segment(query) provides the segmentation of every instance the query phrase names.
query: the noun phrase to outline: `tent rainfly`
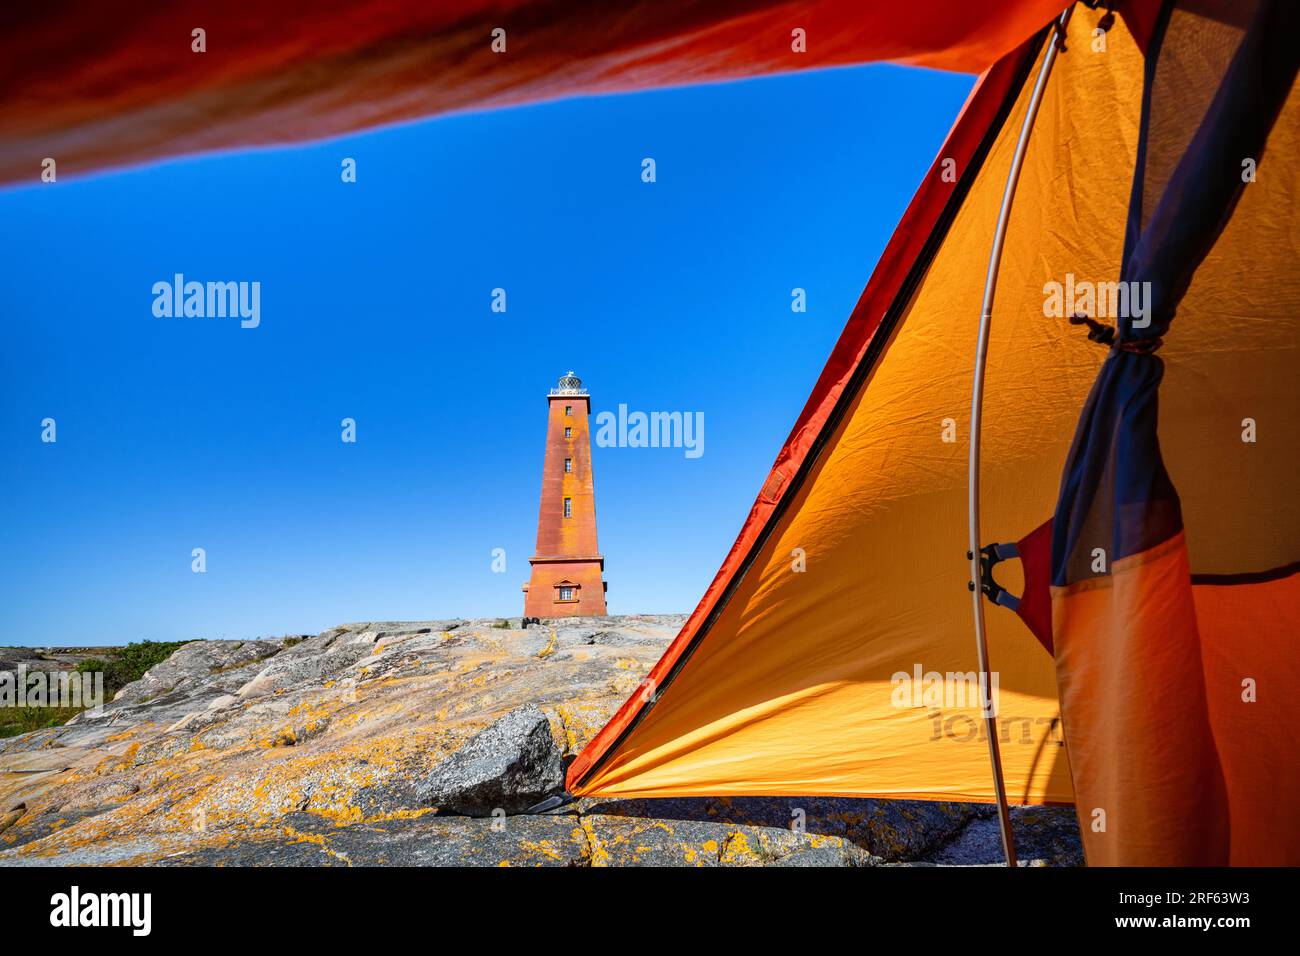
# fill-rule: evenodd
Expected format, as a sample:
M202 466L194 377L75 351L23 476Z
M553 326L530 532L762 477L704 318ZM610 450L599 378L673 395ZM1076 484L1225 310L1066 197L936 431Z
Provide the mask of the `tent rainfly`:
M716 580L646 682L593 739L568 771L573 795L823 794L996 802L998 795L987 757L992 726L1009 803L1074 803L1090 865L1298 864L1300 829L1289 810L1300 798L1300 703L1290 689L1300 675L1300 507L1294 494L1292 452L1299 442L1300 240L1295 213L1300 125L1294 3L1185 1L1120 7L1120 16L1079 6L1065 28L1041 31L985 73L894 235ZM986 722L979 668L970 638L967 444L941 440L945 421L960 435L976 368L976 330L1012 162L1023 161L1001 243L983 389L979 519L985 532L1017 546L985 549L980 590L1000 604L987 618L993 720ZM1055 55L1054 73L1032 103L1044 60ZM1000 572L1024 579L1006 590L991 575L995 562ZM806 553L806 571L792 571L793 549ZM1028 148L1016 155L1032 107Z

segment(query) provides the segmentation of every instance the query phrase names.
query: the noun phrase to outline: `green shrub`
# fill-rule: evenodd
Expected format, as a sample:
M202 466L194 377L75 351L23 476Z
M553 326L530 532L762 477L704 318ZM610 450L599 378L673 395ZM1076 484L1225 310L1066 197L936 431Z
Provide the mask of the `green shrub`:
M63 725L84 708L24 706L22 707L0 707L0 738L12 737L23 733Z
M102 671L104 675L104 689L106 698L111 700L114 694L123 687L139 679L152 667L168 659L175 651L188 642L156 642L147 640L114 650L107 658L95 658L80 662L75 669L79 672L89 672Z

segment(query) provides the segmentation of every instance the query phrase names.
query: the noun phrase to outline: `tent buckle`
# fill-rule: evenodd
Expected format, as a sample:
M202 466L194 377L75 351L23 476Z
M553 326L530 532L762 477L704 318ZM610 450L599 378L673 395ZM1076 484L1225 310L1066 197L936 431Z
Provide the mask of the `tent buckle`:
M993 577L993 568L1001 561L1020 557L1016 543L996 543L981 547L979 560L980 574L980 590L991 602L1015 612L1019 607L1020 599L998 584ZM968 581L968 590L975 591L975 583ZM967 550L966 555L968 561L972 559L972 553Z

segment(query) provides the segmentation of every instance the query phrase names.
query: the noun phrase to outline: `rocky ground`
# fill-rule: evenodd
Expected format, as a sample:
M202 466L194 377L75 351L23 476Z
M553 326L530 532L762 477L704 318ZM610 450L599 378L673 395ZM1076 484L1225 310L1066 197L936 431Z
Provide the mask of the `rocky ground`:
M625 616L500 629L493 620L357 623L298 639L193 642L122 691L114 701L63 726L0 741L0 865L137 864L192 865L780 865L991 864L1000 860L997 826L990 808L947 803L806 798L662 800L584 799L545 813L525 812L630 693L683 623L676 616ZM1083 862L1072 809L1028 808L1014 811L1021 861L1039 865L1076 865ZM794 809L804 810L805 832L790 828Z
M21 664L28 672L43 671L73 671L80 662L90 659L101 657L118 649L114 647L100 646L90 647L31 648L11 647L0 647L0 670L16 671Z

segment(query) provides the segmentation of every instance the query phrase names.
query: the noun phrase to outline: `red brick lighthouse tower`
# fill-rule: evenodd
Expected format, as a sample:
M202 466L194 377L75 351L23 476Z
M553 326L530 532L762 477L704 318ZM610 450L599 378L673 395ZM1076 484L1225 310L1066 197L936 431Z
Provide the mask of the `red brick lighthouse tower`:
M607 614L603 574L603 556L598 552L589 423L590 407L588 390L582 387L582 381L571 371L550 391L545 458L535 556L530 557L531 579L525 587L525 617L601 616Z

